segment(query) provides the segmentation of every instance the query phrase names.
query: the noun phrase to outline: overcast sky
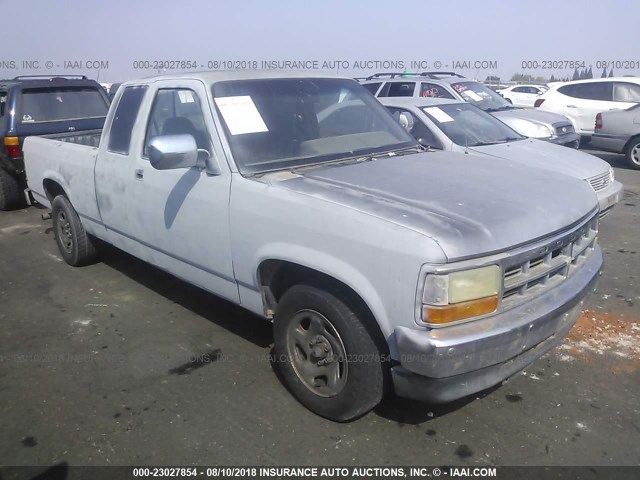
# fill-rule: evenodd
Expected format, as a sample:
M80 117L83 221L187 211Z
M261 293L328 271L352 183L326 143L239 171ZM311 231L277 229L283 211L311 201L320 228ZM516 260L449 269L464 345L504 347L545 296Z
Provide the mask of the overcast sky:
M402 62L406 70L412 70L411 61L423 60L431 70L437 60L441 63L440 69L454 69L468 76L483 79L491 73L506 79L519 72L546 75L572 75L572 70L522 68L522 61L577 60L593 66L594 76L600 76L602 69L596 69L596 62L603 60L632 61L627 70L614 68L615 75L640 74L640 3L636 0L610 0L594 2L583 0L537 0L528 2L500 0L316 0L312 2L300 0L116 0L108 1L82 0L0 0L3 14L3 46L0 55L0 77L5 78L24 74L83 73L107 83L156 74L153 61L195 61L198 70L207 69L217 61L256 61L260 67L263 60L341 61L345 62L339 72L351 76L367 75L383 68L353 69L355 61L379 61ZM476 61L497 62L497 67L477 68ZM469 67L452 65L454 61L471 61ZM31 62L25 71L23 62Z

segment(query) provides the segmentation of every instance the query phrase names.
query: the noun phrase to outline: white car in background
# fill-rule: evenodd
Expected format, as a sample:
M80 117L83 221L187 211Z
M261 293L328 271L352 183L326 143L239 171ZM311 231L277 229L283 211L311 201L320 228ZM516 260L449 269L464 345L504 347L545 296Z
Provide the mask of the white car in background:
M615 179L614 172L608 163L590 154L520 135L506 124L471 104L449 99L408 97L410 98L387 97L379 99L406 130L422 145L436 150L451 151L476 155L482 160L482 156L504 158L508 163L522 163L549 171L553 175L568 175L588 182L597 196L600 208L600 215L604 216L623 196L623 185ZM505 181L508 182L507 167L503 172L496 172L496 175L505 175Z
M528 107L533 107L536 99L542 95L543 93L547 91L547 87L540 85L516 85L497 91L500 95L515 106Z
M592 79L572 81L554 85L537 99L534 104L537 109L565 115L571 120L576 132L584 137L589 137L594 133L595 119L597 113L609 110L619 109L623 110L631 107L640 102L640 77L613 77L609 78Z

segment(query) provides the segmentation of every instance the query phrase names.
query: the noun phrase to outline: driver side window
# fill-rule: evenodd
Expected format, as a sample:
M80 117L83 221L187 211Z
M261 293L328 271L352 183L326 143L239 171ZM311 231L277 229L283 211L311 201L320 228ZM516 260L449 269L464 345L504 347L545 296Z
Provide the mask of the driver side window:
M149 142L156 136L165 135L189 134L193 136L199 149L205 149L211 152L210 139L206 126L199 97L192 89L161 89L157 93L152 106L145 137L143 156L148 157Z

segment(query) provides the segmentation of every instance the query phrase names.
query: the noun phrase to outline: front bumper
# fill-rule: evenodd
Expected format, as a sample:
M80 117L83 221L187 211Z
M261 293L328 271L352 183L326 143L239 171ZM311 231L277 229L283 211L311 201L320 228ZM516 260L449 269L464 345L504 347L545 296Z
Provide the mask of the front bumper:
M397 396L435 403L449 402L491 387L516 374L563 340L576 321L586 297L595 287L603 262L601 249L597 247L580 269L562 283L530 301L492 317L439 329L427 330L399 327L394 331L398 349L400 363L392 368L392 376Z
M540 139L552 143L573 148L578 148L580 141L580 135L574 132L570 133L545 139Z
M597 192L597 194L600 210L600 217L602 217L608 213L622 198L623 194L623 185L618 181L614 181L606 188Z

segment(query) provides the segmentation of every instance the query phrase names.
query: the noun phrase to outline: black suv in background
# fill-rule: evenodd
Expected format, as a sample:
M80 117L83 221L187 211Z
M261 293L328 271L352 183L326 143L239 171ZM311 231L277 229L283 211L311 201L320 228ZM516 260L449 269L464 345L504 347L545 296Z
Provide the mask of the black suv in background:
M109 101L107 94L99 83L84 76L23 76L8 80L0 80L0 210L9 210L23 205L25 199L23 191L26 187L22 146L25 137L101 129L108 111Z

